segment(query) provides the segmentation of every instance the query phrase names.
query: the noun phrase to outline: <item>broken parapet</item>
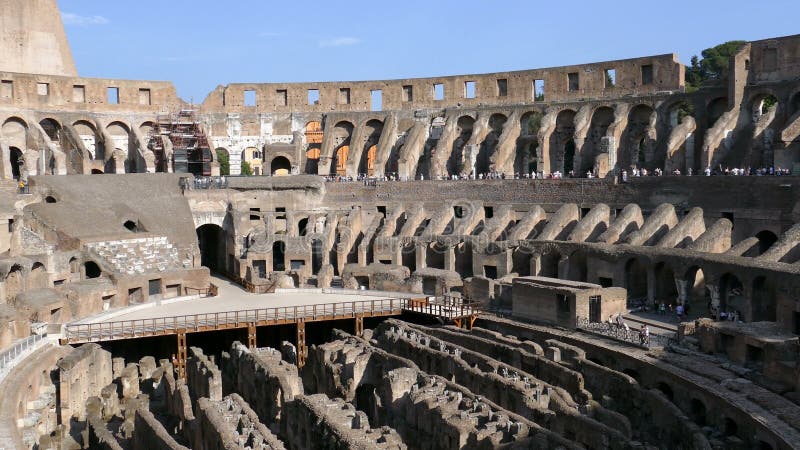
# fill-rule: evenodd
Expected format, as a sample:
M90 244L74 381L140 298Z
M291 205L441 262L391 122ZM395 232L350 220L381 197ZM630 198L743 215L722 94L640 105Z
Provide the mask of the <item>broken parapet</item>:
M123 450L123 448L114 436L108 429L104 420L101 414L103 409L102 400L96 397L91 397L87 402L87 420L88 448L102 450Z
M528 437L535 426L521 418L513 417L508 413L500 411L480 398L463 391L448 388L446 381L441 378L427 375L410 368L401 368L387 372L381 385L382 395L390 412L387 416L391 423L410 444L412 435L416 446L427 448L495 448L500 445Z
M255 349L251 350L238 342L234 342L229 353L223 355L221 364L225 380L226 388L239 393L247 402L253 406L261 420L269 426L281 419L282 411L284 404L304 394L303 386L296 366L282 360L281 351L269 348Z
M407 447L395 430L388 427L371 429L365 412L357 411L354 406L341 399L331 399L322 393L314 395L300 397L286 405L285 419L281 421L283 434L292 448L301 449L333 448L340 449L406 449Z
M205 355L201 349L194 347L190 347L190 355L186 365L186 371L187 383L190 392L195 399L203 397L207 398L213 401L218 401L222 399L222 376L220 371L214 362Z
M58 361L57 365L59 372L58 393L60 414L59 419L61 424L69 424L72 417L80 421L85 420L85 403L88 398L95 396L99 397L103 388L112 383L112 367L111 354L101 348L99 344L89 343L77 348Z
M139 404L135 411L135 424L131 444L131 450L189 450L188 448L178 443L168 432L164 427L147 408L146 406Z
M192 445L196 449L220 449L247 448L255 450L284 450L285 446L265 425L260 422L258 416L238 394L233 394L220 401L213 401L203 398L198 400L198 420Z

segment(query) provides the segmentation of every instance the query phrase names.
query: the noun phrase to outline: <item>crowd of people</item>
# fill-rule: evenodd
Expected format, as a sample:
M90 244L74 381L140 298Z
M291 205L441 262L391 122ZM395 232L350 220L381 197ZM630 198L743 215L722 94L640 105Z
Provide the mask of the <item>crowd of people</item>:
M632 178L645 177L680 176L793 176L791 169L778 167L744 168L736 168L724 167L720 165L716 168L706 167L702 172L696 173L692 168L688 168L685 172L678 169L666 172L660 168L650 170L633 166L629 169L625 169L618 173L620 181L627 182ZM578 178L579 174L572 170L566 173L557 170L551 173L533 171L529 173L518 172L511 174L495 171L476 174L453 174L440 176L433 179L454 181L465 180L504 180L509 179L520 180L524 179L549 180L558 180L568 178ZM391 173L379 177L362 174L356 176L330 175L325 177L325 182L362 182L366 185L389 181L405 181L426 180L425 176L409 177L400 176L396 173ZM587 170L582 177L588 179L599 178L597 171Z
M622 335L625 340L631 340L635 336L634 332L625 321L622 314L620 313L615 316L610 316L608 319L608 324L609 330L613 330ZM640 345L645 346L649 346L650 342L650 332L649 328L646 324L642 324L638 331L638 336Z

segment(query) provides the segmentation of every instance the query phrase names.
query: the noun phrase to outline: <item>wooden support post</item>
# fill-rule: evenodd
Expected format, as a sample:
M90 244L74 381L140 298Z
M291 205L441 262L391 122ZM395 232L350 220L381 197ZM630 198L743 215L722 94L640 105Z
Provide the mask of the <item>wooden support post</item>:
M178 375L180 379L186 380L186 372L187 350L187 344L186 329L178 329L177 332L177 357L175 362L177 367Z
M255 323L248 323L248 348L253 349L257 348L257 329Z
M296 321L297 327L297 364L298 368L302 368L305 364L308 352L306 345L306 335L305 320L301 318Z
M364 315L362 314L357 314L355 318L355 335L359 337L363 337L364 325Z
M460 318L454 318L453 321L457 328L462 328L462 319Z
M472 330L475 322L477 320L478 316L476 314L472 314L474 315L469 316L467 323L467 328L468 330Z

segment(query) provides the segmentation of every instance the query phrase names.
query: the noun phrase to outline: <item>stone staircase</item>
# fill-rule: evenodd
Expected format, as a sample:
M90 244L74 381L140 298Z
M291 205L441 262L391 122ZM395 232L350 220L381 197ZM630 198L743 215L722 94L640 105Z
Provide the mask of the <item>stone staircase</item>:
M191 259L180 260L178 249L165 237L161 236L144 238L87 243L86 248L88 252L97 256L106 262L118 272L131 275L149 273L154 273L193 268Z

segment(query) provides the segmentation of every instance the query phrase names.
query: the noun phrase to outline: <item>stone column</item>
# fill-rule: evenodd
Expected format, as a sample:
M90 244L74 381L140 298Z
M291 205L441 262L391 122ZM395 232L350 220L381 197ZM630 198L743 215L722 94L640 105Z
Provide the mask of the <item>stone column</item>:
M456 262L455 253L455 246L449 245L445 248L444 259L444 269L451 271L456 271L456 267L455 260Z

